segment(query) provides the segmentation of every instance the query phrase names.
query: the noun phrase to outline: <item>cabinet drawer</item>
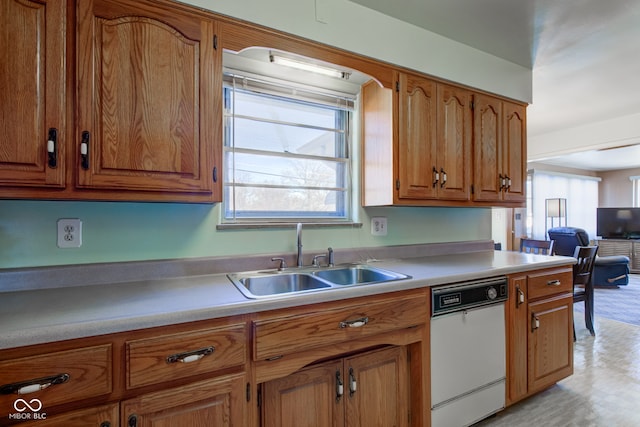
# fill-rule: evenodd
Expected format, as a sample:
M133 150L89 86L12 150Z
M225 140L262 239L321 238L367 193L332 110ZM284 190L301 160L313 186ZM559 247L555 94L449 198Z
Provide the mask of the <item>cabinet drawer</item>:
M19 398L29 401L37 398L45 408L60 404L112 393L112 344L107 344L98 346L82 348L2 361L0 361L0 408L10 408L13 413L13 403Z
M573 274L571 268L564 268L560 269L548 270L545 271L532 273L527 276L528 296L529 300L567 292L572 292L573 286Z
M254 322L254 360L263 360L310 349L330 345L425 323L428 316L428 302L425 294L420 294L377 301L341 304L332 309L315 311L311 308L307 314L284 315Z
M238 324L225 327L208 329L129 341L126 345L127 357L127 388L134 388L192 376L244 364L246 359L246 328L244 324Z

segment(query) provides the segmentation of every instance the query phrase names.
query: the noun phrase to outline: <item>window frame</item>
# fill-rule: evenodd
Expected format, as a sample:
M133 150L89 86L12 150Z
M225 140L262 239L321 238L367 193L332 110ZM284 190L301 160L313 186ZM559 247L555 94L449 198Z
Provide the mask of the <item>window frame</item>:
M353 141L352 131L357 96L304 85L297 83L249 73L225 70L222 89L224 102L223 121L223 161L225 165L223 176L223 196L220 225L247 224L295 223L340 223L353 224L353 159L350 154ZM237 115L231 109L229 96L235 96L236 91L248 92L254 95L274 98L283 103L298 103L315 108L328 108L334 111L336 127L330 128L302 125L303 127L336 133L336 156L327 156L271 151L252 148L240 148L235 146L235 118L250 119L256 118ZM229 172L228 156L235 158L236 154L253 154L300 160L327 161L336 163L336 187L322 186L253 184L237 182L235 175L235 164ZM334 191L336 195L343 194L336 202L336 209L329 211L304 211L269 210L259 211L242 211L231 205L237 189L246 187L294 191ZM296 126L296 123L274 121L275 125ZM247 90L246 81L250 81L256 85ZM239 79L245 83L242 88L237 85ZM270 121L258 119L266 123Z

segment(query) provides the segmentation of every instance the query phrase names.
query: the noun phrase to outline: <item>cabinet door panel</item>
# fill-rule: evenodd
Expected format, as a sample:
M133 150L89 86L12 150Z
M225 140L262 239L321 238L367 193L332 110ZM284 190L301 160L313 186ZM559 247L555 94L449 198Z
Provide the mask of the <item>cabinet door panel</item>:
M497 99L481 95L475 95L474 122L474 201L496 201L501 199L501 186L499 178L502 174L501 168L500 145L502 129L501 125L502 107L501 102Z
M3 58L0 68L0 85L3 89L2 100L0 104L0 129L2 136L0 143L0 184L10 186L63 187L65 178L64 145L66 128L65 121L65 57L66 9L64 0L37 1L23 0L7 0L0 3L0 48ZM56 162L50 165L47 150L48 133L51 128L57 129Z
M344 415L344 407L343 400L348 396L348 388L347 381L342 372L342 359L304 369L281 379L270 381L264 384L264 399L263 418L265 427L337 427L343 425ZM338 398L337 394L338 378L343 384L344 395Z
M470 105L471 95L468 91L450 86L438 84L438 123L437 168L440 174L439 191L439 198L451 200L469 200L470 188L471 128L471 114Z
M191 427L226 426L244 426L246 409L244 403L245 377L243 373L194 383L189 385L148 394L122 402L121 421L121 426L152 427L164 427L187 426Z
M525 107L515 104L503 102L504 122L504 128L503 133L504 141L502 146L503 154L503 173L507 176L508 182L508 186L504 194L504 200L525 202L526 176L526 122Z
M509 299L507 303L507 376L508 380L507 391L507 405L512 404L526 396L528 390L527 385L528 377L527 370L528 366L527 361L528 354L527 341L528 335L527 280L527 276L518 276L509 278Z
M408 385L408 367L405 347L395 347L345 359L345 394L346 414L345 425L354 427L383 426L408 426L409 417L407 404L410 395ZM355 391L351 392L352 387Z
M78 180L81 187L195 193L213 191L212 173L213 167L214 135L221 136L219 120L215 120L214 107L220 96L221 76L215 76L214 63L220 63L219 52L214 49L215 24L176 9L171 15L156 7L122 0L96 0L78 3L78 90L79 108L77 138L85 131L90 132L88 151L88 168L81 167Z
M398 198L422 199L435 197L436 189L434 182L436 163L436 84L429 80L402 73L400 77L399 116L399 164L398 168L400 185Z
M46 419L20 424L21 427L94 427L118 426L119 417L119 405L116 403L113 404L78 410L59 415L51 416L48 413Z
M528 386L529 392L536 391L553 384L573 373L573 347L572 343L573 323L573 302L571 294L563 294L557 297L529 304L529 320L531 324L528 343L529 363L529 371Z

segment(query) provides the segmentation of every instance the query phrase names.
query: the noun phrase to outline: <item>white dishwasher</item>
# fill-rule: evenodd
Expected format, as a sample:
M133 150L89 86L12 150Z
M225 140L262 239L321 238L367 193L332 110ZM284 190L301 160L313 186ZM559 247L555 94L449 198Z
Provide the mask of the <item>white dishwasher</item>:
M464 427L475 423L503 409L505 405L506 353L505 302L509 296L506 277L500 277L432 287L431 346L431 427Z

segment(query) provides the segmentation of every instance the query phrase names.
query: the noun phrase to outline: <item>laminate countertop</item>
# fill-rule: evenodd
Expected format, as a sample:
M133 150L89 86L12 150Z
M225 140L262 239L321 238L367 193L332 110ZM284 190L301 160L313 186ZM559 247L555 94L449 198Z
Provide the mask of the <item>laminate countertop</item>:
M397 259L369 260L366 264L412 276L408 279L378 284L357 285L297 294L292 294L256 299L246 298L235 286L224 273L186 276L161 279L128 281L111 284L63 287L0 292L0 349L16 347L180 323L238 315L276 309L440 285L552 267L570 266L576 262L571 257L532 255L515 252L486 250L482 251Z

